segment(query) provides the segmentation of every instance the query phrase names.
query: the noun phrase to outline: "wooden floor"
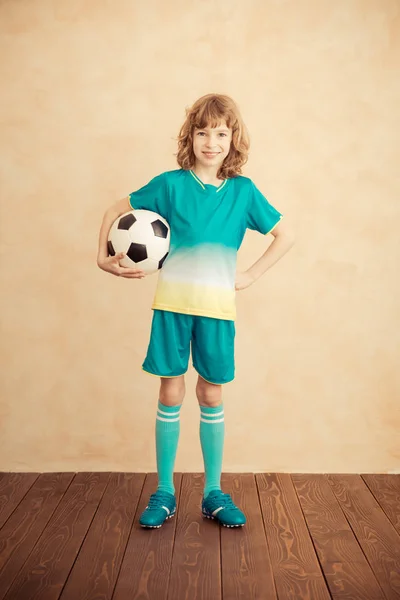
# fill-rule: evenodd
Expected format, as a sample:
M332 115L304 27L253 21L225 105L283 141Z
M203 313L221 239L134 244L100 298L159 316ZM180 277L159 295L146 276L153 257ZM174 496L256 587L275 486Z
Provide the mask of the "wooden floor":
M223 491L231 493L234 501L248 517L243 528L229 529L202 517L200 508L203 486L203 474L175 474L178 513L159 529L148 530L140 527L138 520L157 484L157 474L107 473L77 473L17 474L1 473L0 478L0 599L15 600L135 600L175 600L294 599L324 600L330 598L351 600L400 599L400 475L223 474L221 484Z

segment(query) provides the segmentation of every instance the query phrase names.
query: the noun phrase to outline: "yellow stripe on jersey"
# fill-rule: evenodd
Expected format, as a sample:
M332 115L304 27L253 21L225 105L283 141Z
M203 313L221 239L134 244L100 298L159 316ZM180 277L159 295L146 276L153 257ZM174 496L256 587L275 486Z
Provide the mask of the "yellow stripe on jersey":
M220 287L207 285L203 284L199 285L192 283L183 283L180 281L167 281L159 279L155 297L152 307L154 309L165 310L173 312L231 320L235 320L236 316L235 297L236 291Z

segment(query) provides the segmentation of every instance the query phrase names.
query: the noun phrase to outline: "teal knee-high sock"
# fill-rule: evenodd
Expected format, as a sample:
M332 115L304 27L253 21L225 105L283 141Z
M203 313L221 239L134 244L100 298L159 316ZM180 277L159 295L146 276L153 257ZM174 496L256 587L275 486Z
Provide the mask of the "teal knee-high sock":
M200 416L200 439L203 456L205 473L205 477L204 498L206 498L210 491L221 489L220 484L224 444L225 428L223 403L218 406L212 407L200 406L201 415Z
M180 409L182 405L172 406L167 406L158 401L158 407L156 421L156 454L157 460L158 482L157 490L165 491L175 495L175 489L173 481L173 473L180 432Z

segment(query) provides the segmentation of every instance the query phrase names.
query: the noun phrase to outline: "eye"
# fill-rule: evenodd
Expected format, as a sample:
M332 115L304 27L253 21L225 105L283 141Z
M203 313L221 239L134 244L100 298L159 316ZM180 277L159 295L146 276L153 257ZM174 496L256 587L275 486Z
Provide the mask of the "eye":
M226 137L228 135L225 133L221 132L219 135L223 137Z
M200 136L205 135L205 133L206 132L204 132L201 131L196 134Z

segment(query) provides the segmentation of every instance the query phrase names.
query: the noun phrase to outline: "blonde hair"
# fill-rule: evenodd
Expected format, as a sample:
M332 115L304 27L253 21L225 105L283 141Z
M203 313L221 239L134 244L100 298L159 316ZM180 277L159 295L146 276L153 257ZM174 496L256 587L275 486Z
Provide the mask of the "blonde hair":
M196 101L191 108L186 110L186 119L179 132L178 143L177 162L182 169L189 170L195 166L196 157L193 151L193 132L195 128L200 129L207 127L215 128L224 120L228 128L232 130L232 139L230 151L217 173L217 177L223 179L235 177L242 172L241 167L247 162L250 143L247 129L243 121L238 108L234 101L229 96L218 94L207 94Z

